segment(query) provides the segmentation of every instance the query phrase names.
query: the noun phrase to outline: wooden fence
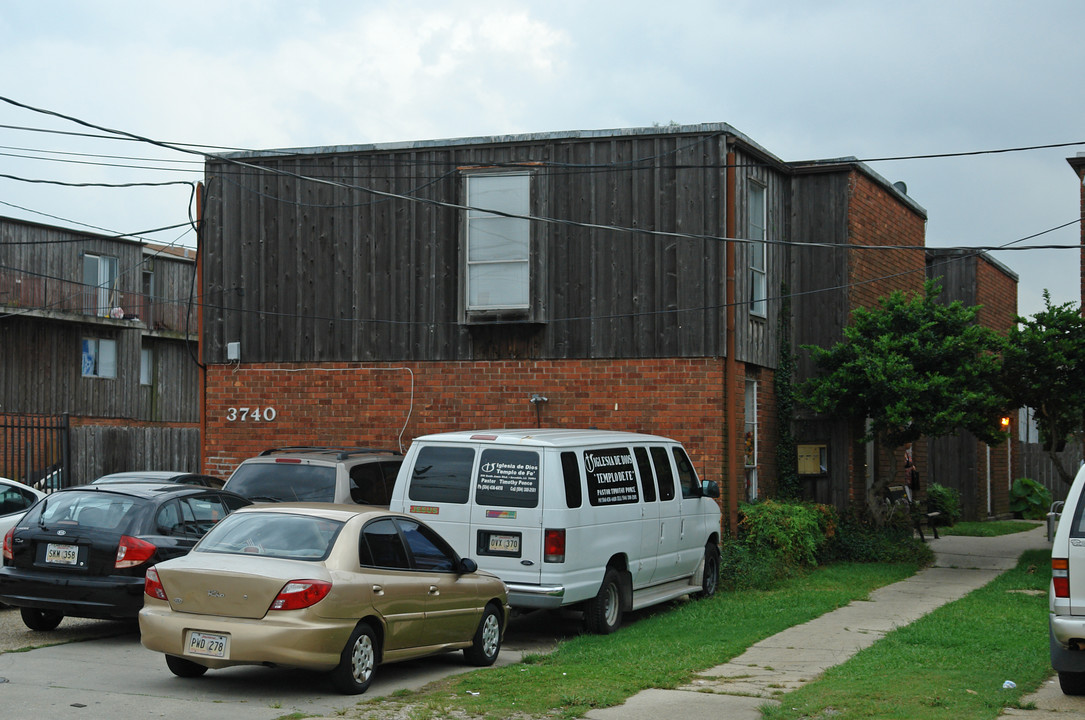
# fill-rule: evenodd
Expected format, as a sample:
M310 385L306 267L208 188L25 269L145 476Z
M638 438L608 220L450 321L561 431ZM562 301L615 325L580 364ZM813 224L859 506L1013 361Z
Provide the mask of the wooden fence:
M1025 477L1033 479L1045 486L1051 492L1053 500L1064 500L1069 490L1069 485L1062 481L1055 468L1047 452L1043 450L1041 445L1037 443L1023 443L1018 446L1020 454L1020 472L1018 477ZM1070 469L1071 473L1075 473L1083 461L1083 452L1081 443L1068 443L1066 449L1060 453L1060 457L1065 467Z

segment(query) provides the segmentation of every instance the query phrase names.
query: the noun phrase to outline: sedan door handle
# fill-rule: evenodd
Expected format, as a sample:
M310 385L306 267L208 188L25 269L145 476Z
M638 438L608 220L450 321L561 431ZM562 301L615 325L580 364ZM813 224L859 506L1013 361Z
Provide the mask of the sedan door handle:
M383 586L375 583L372 587L373 593L379 595L383 595L384 591Z
M440 591L438 587L434 585L431 585L429 589L429 594L432 595L439 595Z

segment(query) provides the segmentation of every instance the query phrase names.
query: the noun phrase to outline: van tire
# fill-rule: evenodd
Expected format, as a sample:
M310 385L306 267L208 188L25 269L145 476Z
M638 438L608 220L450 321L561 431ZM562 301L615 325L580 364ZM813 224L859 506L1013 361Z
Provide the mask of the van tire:
M621 626L622 614L620 579L618 572L611 568L607 568L601 586L596 596L586 602L584 614L585 627L589 633L603 635L612 633Z
M720 549L713 543L709 542L705 548L702 582L702 589L693 596L699 599L712 597L716 592L719 586L720 578Z
M1076 696L1085 694L1085 672L1066 672L1060 671L1058 674L1060 688L1063 694Z

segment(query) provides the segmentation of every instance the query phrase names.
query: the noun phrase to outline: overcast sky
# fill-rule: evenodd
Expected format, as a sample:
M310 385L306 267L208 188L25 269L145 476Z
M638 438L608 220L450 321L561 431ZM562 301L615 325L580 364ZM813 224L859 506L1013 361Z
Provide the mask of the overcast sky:
M785 161L851 156L863 159L970 152L1081 142L1065 147L961 157L869 162L872 168L890 181L904 180L913 199L928 210L927 246L1076 245L1080 240L1079 184L1065 159L1085 152L1085 1L884 0L611 2L597 0L388 2L279 0L152 2L34 0L0 4L0 96L163 142L255 149L371 143L523 133L726 122ZM144 144L35 132L32 128L92 133L96 131L3 102L0 113L0 173L31 179L77 182L163 182L200 179L200 158ZM185 223L190 193L184 185L118 189L69 188L0 178L0 215L109 233L131 233ZM1041 293L1047 287L1056 303L1079 301L1079 254L1069 250L998 251L994 256L1020 276L1019 313L1029 316L1043 307ZM183 228L144 236L152 241L195 245L194 235ZM1067 225L1023 243L1025 237Z

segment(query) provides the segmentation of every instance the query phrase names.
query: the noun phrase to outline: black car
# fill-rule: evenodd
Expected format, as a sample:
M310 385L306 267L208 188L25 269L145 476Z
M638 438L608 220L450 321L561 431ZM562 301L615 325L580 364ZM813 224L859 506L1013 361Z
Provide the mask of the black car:
M23 622L32 630L52 630L66 616L107 619L136 618L143 603L144 578L147 568L162 560L185 555L208 530L229 513L251 502L233 493L195 485L126 482L75 487L55 492L38 501L3 539L3 566L0 570L0 602L21 608Z

